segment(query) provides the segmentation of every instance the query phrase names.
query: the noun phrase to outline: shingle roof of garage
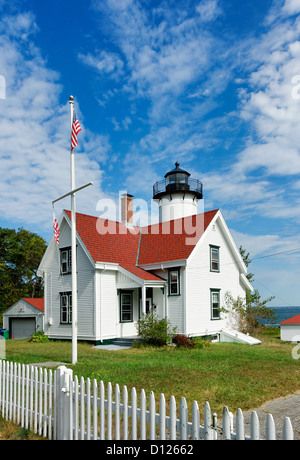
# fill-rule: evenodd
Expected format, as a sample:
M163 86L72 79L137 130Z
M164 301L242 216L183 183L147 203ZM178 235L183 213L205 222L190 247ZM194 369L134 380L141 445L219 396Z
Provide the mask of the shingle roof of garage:
M300 315L295 315L297 316L292 317L280 322L279 324L300 324Z
M22 298L22 300L23 300L30 304L39 310L43 312L44 312L44 299L42 298Z

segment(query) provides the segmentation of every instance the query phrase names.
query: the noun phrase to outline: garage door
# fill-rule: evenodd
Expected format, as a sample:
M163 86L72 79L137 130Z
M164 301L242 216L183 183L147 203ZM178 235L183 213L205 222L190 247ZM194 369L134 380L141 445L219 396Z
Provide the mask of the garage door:
M35 331L35 325L36 323L35 318L11 318L11 337L15 336L13 337L16 339L23 339L30 338L31 336Z

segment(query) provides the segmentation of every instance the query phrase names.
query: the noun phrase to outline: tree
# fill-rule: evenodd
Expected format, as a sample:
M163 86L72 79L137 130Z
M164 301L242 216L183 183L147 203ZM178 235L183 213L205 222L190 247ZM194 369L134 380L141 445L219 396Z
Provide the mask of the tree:
M241 332L248 333L252 333L259 328L266 322L270 323L275 322L275 310L270 308L265 305L275 297L272 296L262 301L259 291L256 289L252 292L249 290L246 291L246 299L239 297L235 300L229 291L225 295L225 306L223 309L226 313L231 312L236 321L236 325ZM241 245L239 251L247 268L251 262L250 255ZM249 272L246 276L250 282L254 280L254 274Z
M22 228L17 230L4 228L0 228L0 315L6 309L23 297L43 297L43 283L41 279L37 277L37 269L47 246L45 240L36 234L30 232Z

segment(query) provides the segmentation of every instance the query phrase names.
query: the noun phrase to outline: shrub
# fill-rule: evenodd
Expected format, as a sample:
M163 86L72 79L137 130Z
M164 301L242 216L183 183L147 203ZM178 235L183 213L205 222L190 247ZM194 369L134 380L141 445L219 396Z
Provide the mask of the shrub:
M201 337L193 337L191 340L194 342L195 348L199 348L200 349L205 348L211 346L211 342L210 340L206 340Z
M44 342L48 342L49 340L48 335L47 337L44 333L44 331L39 330L41 331L36 331L36 332L32 334L31 339L30 337L29 342L40 343Z
M138 332L143 342L149 345L158 346L163 346L170 342L172 337L176 330L176 328L172 328L171 324L167 318L159 319L156 313L151 310L149 313L142 316L138 322L137 325Z
M191 339L184 335L180 334L177 334L173 336L173 343L175 343L177 347L194 348L195 346L195 344Z

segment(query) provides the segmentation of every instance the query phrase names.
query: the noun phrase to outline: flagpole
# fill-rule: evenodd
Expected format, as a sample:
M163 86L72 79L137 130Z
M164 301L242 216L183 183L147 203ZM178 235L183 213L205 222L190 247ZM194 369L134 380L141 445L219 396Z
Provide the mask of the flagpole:
M71 274L72 278L72 364L77 364L77 337L78 333L77 318L77 268L76 245L76 209L75 194L74 192L71 195L71 246L72 268ZM70 110L70 163L71 185L71 190L74 191L75 190L75 165L74 150L71 146L72 128L73 121L74 107L73 96L69 96Z

